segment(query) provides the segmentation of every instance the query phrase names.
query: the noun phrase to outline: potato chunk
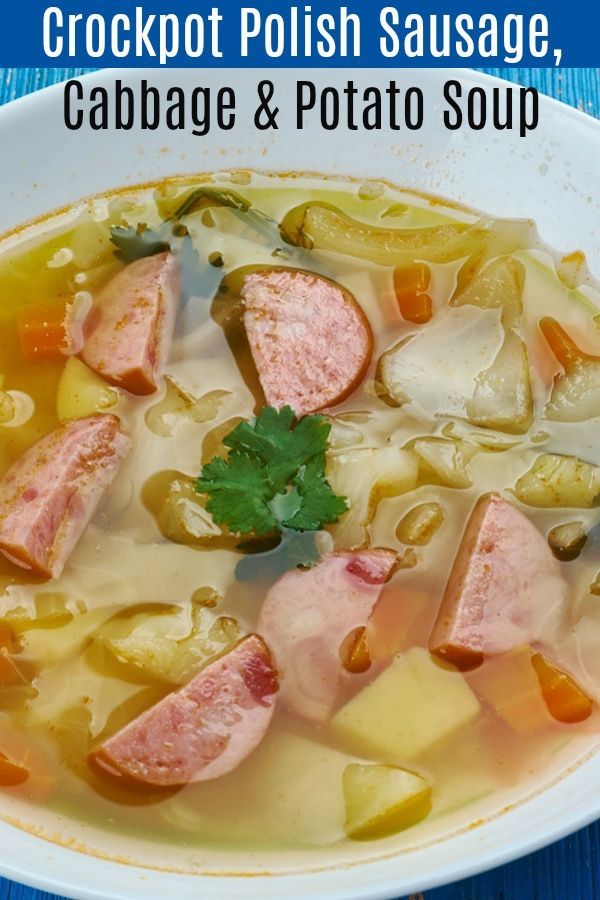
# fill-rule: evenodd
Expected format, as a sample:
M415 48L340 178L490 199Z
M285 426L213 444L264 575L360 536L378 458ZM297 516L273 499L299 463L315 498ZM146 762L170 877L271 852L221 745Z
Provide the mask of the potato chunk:
M59 382L57 393L57 413L59 420L85 418L96 413L106 412L118 402L120 393L118 389L109 385L98 375L76 357L71 357L66 363Z
M418 463L414 454L394 446L380 448L361 448L327 456L326 476L335 493L349 499L349 510L342 515L340 523L330 528L337 546L349 549L362 546L367 538L367 528L374 516L378 503L382 497L397 496L417 487Z
M468 463L477 452L479 448L476 444L457 439L432 436L433 437L419 438L409 444L405 449L411 448L419 459L419 482L423 484L438 484L459 489L470 487L472 483L468 469Z
M155 473L144 483L141 494L142 502L153 515L160 530L167 539L177 543L198 546L208 544L221 537L223 533L220 527L215 524L209 512L203 506L200 497L195 490L193 478L175 470L164 470Z
M509 256L504 256L494 260L472 278L465 288L454 295L451 301L452 306L472 305L484 309L498 308L502 310L503 321L510 328L522 313L522 297L525 280L525 270L523 264Z
M467 418L467 403L473 396L480 373L492 367L501 348L505 337L499 310L466 306L458 308L439 311L429 324L422 326L418 333L405 339L384 353L378 366L382 393L398 405L410 404L432 418L440 414Z
M343 783L346 814L345 829L348 836L358 840L379 838L392 834L416 824L427 815L431 807L431 787L420 775L400 768L384 765L365 765L353 763L344 768Z
M564 371L555 376L550 399L545 409L545 417L551 420L565 422L580 422L600 415L600 357L588 354L581 350L563 328L553 318L545 318L540 321L540 328L554 354Z
M504 341L491 366L477 376L473 394L466 407L467 417L472 424L482 427L520 434L528 430L533 420L533 403L529 365L526 345L513 329L506 333Z
M191 631L185 637L179 638L169 635L169 629L177 628L182 617L181 610L173 615L158 614L148 615L126 635L107 639L104 644L120 662L133 666L143 674L173 684L185 684L205 665L234 646L242 636L242 631L236 620L228 617L217 617L206 608L194 608Z
M516 483L514 493L521 502L530 506L546 508L564 507L583 508L591 508L600 504L600 467L573 456L547 453L538 456L531 468L520 477Z
M396 657L387 669L336 713L332 721L333 731L339 738L364 752L393 763L398 763L417 756L443 740L475 718L479 712L479 703L462 675L451 668L437 664L424 649L416 647Z
M197 423L203 423L213 420L218 414L224 400L228 397L230 392L222 390L213 390L198 398L194 397L191 393L180 386L171 376L166 375L164 379L165 383L165 393L163 398L156 404L148 408L145 415L145 422L149 429L159 436L168 437L174 434L179 423L186 421Z

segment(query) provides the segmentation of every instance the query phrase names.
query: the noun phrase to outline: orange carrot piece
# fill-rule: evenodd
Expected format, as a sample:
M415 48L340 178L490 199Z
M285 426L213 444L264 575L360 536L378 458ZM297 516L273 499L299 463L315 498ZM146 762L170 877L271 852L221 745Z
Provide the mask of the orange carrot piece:
M14 633L10 627L5 622L0 622L0 649L4 648L9 652L13 652L16 648L16 638Z
M39 750L34 749L22 733L9 724L4 726L0 736L0 786L9 787L23 786L22 791L23 795L30 799L42 800L51 794L57 784L58 774L56 763Z
M11 762L4 754L0 753L0 786L5 787L12 787L23 783L29 779L29 771L24 767Z
M3 687L27 683L26 680L19 668L4 647L0 651L0 687Z
M541 653L535 653L531 661L538 678L543 698L551 715L560 722L572 724L583 721L591 715L593 707L593 702L568 673L562 671L551 663Z
M586 359L598 359L597 357L593 357L581 350L570 336L557 321L550 317L545 317L539 321L539 326L541 331L557 360L562 365L566 372L570 371L576 364Z
M423 263L415 263L409 266L396 268L394 275L394 287L401 314L407 320L420 324L428 322L432 317L432 301L428 291L430 286L431 276L429 267Z
M29 360L44 360L60 358L67 346L67 336L65 323L66 313L65 307L59 303L55 305L39 307L20 316L17 322L20 349L23 356Z

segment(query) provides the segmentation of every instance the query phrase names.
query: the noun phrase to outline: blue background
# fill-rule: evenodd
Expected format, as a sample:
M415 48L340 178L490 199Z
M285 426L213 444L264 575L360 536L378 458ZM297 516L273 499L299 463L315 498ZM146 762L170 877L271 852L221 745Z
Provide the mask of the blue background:
M600 822L552 846L516 862L476 877L449 886L426 892L425 900L595 900L600 897ZM491 73L538 89L600 118L600 69L564 69L486 69ZM0 69L0 104L52 83L81 74L87 69ZM50 900L50 895L0 879L0 900ZM420 895L411 900L423 900ZM598 786L592 785L591 790L597 790ZM560 817L560 809L554 813Z

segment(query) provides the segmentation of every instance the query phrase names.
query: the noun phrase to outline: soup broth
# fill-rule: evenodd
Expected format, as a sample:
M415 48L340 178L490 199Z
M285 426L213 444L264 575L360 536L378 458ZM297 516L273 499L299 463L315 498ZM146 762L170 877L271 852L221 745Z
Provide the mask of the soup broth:
M349 847L367 838L388 849L426 841L515 801L593 748L598 725L599 647L600 349L597 288L579 255L562 258L541 243L532 222L495 220L381 184L239 173L167 182L91 199L6 237L0 248L0 477L45 436L76 420L113 415L132 444L60 572L35 571L5 535L11 510L5 507L0 564L0 784L4 795L107 832L155 844L243 852ZM255 705L270 722L239 751L239 763L207 777L196 759L180 761L188 776L149 776L153 760L123 762L112 739L237 650L247 634L264 637L279 691L266 687ZM330 305L341 332L322 365L324 402L309 401L307 384L290 433L312 420L325 430L327 449L301 464L268 508L281 527L238 527L240 510L253 485L244 481L226 518L207 485L215 461L236 455L228 435L269 407L282 408L285 389L299 397L297 347L320 348L318 324ZM132 266L161 258L174 258L179 277L173 338L149 393L109 374L110 360L91 360L90 318L115 279ZM311 316L272 321L262 305L250 320L251 303L285 303L296 292L321 292ZM299 529L292 523L316 486L343 500ZM225 744L238 747L236 716L227 719L227 701L215 727ZM323 463L323 475L307 480L315 458ZM344 344L356 323L355 347ZM353 626L336 638L346 616Z

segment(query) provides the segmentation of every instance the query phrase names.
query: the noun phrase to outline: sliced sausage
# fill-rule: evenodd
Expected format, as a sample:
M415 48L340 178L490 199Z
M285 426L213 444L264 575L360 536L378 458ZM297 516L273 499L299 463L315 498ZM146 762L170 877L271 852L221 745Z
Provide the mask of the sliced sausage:
M543 535L517 508L496 494L480 497L469 520L452 568L429 644L431 651L461 669L475 668L483 659L484 655L500 653L533 641L551 641L560 622L565 596L565 584L560 574L560 569Z
M91 753L91 762L113 774L143 783L166 787L207 780L226 774L244 760L259 743L266 732L273 714L277 685L277 677L268 648L258 635L249 635L233 649L203 669L183 688L169 695L130 723Z
M273 268L250 272L244 276L241 292L244 324L253 358L267 402L277 408L288 405L300 416L339 403L356 388L365 375L371 358L373 343L371 328L364 314L350 293L338 284L317 274L298 270Z
M287 573L271 587L263 604L258 627L270 646L281 677L280 699L294 713L315 721L325 721L333 710L345 673L341 654L357 629L364 628L396 561L396 554L386 550L367 550L326 556L316 567L303 571L297 569Z
M82 358L85 363L108 381L138 395L152 394L157 388L162 367L166 361L173 332L180 291L180 276L178 263L171 253L163 253L133 261L120 272L98 293L84 324Z
M95 415L90 417L66 422L32 446L8 471L0 483L0 551L12 561L44 578L58 577L66 561L94 512L104 491L113 479L130 445L130 440L122 431L119 419L112 415Z

